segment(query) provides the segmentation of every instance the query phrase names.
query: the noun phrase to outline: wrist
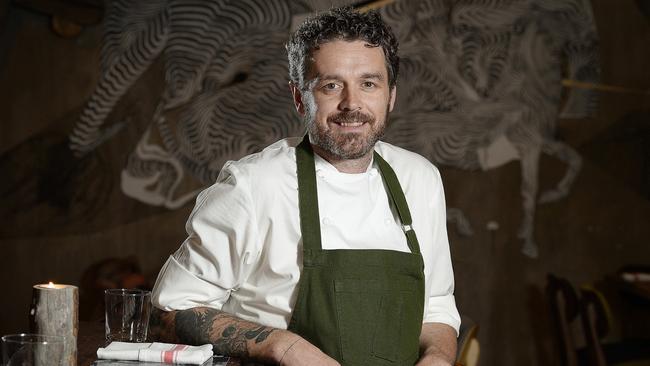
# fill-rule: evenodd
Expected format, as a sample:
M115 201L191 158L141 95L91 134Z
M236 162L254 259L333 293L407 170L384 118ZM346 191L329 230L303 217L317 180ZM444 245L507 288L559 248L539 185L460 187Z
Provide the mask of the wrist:
M292 346L303 338L294 333L287 330L277 330L279 331L273 332L272 337L268 337L271 341L267 356L271 360L276 364L280 365L283 358Z

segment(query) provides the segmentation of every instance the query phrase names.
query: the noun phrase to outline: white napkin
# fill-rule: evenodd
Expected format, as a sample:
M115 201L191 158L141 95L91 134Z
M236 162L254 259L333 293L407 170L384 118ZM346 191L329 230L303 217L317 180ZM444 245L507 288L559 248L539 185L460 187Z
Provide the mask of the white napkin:
M208 344L200 346L191 346L179 344L157 343L141 343L113 342L105 348L99 348L96 355L101 359L124 360L134 360L146 362L175 363L190 364L201 365L213 356L212 345Z

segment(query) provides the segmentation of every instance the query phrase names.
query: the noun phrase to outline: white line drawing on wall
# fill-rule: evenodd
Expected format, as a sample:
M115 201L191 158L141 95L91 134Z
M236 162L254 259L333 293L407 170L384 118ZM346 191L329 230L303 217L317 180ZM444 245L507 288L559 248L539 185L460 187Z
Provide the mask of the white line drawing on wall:
M533 231L536 203L556 201L566 196L581 167L581 158L574 149L554 137L557 116L577 118L595 112L595 92L587 90L572 90L560 113L564 59L568 62L570 78L587 82L599 81L598 38L588 0L443 0L413 1L401 0L380 9L400 38L402 60L397 104L385 139L420 153L435 163L466 169L492 169L512 160L519 160L522 172L521 188L523 215L518 236L523 240L522 252L531 258L539 255ZM70 148L81 156L113 137L126 122L108 122L107 118L120 99L153 62L164 62L165 86L151 121L121 174L122 190L126 195L151 205L177 208L192 200L201 187L186 190L183 182L191 178L204 187L214 181L225 160L237 159L283 137L302 134L303 128L292 110L287 85L287 65L284 47L293 19L311 11L311 7L299 1L267 0L211 1L151 0L108 2L104 27L100 79L70 136ZM555 188L538 196L539 157L542 152L567 163L567 171ZM467 235L472 229L461 210L451 208L449 215Z

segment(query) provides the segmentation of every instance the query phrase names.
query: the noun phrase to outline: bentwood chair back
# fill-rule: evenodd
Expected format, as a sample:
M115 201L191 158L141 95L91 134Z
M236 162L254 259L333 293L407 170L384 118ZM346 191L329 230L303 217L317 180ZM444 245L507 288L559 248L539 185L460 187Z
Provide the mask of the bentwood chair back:
M457 351L456 366L477 366L480 353L480 345L477 336L478 326L471 318L461 315L461 326L459 330L458 344Z
M587 346L587 358L590 364L594 366L607 366L606 358L601 345L601 340L608 334L611 327L611 313L603 296L600 292L589 286L583 286L580 291L581 295L580 308L581 306L581 318Z
M586 342L586 359L588 365L599 366L613 365L626 366L650 366L650 339L621 339L605 341L612 328L613 316L608 302L604 295L594 287L587 285L580 288L581 297L580 302L582 323Z
M579 365L578 353L576 347L576 342L572 328L574 324L578 324L578 318L580 311L578 296L574 288L566 279L558 277L549 273L547 277L546 296L549 302L549 307L555 330L555 339L560 352L562 366L575 366Z

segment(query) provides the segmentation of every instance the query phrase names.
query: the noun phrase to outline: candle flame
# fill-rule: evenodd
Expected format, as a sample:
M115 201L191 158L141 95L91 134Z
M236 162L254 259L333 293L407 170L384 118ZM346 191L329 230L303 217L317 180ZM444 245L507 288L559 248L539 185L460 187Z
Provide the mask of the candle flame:
M54 283L50 281L47 286L49 288L55 288L54 284L52 284Z

